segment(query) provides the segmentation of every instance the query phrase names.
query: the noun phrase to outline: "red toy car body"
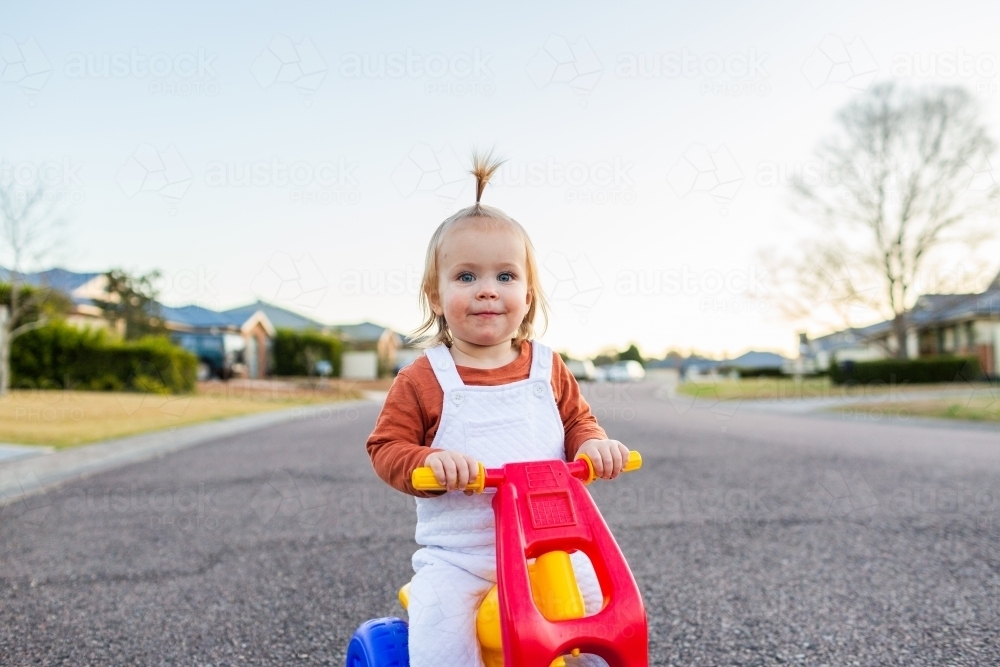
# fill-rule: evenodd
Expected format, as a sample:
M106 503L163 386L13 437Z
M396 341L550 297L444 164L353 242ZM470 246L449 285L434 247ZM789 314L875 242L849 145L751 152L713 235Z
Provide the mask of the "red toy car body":
M648 634L646 614L639 590L622 553L582 480L589 480L593 474L589 460L580 459L571 463L556 460L506 464L500 470L486 470L486 485L498 487L493 503L497 535L497 580L505 663L522 667L549 667L553 660L575 650L601 656L613 667L648 667ZM526 560L554 550L581 551L592 561L604 598L604 607L594 616L553 622L545 619L533 601Z

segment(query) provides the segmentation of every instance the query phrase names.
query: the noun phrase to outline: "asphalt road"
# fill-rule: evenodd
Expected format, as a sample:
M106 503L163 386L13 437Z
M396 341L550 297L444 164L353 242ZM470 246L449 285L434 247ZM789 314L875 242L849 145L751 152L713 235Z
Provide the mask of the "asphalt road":
M591 486L633 569L649 609L652 665L1000 665L1000 432L994 429L949 427L912 420L875 421L826 416L766 413L733 403L711 405L658 397L652 385L589 386L586 393L609 433L644 454L644 469L628 477ZM381 484L370 469L363 446L379 407L374 404L321 414L221 440L67 484L5 507L0 515L0 665L240 665L340 664L352 630L366 618L400 613L394 593L408 579L414 521L413 502Z

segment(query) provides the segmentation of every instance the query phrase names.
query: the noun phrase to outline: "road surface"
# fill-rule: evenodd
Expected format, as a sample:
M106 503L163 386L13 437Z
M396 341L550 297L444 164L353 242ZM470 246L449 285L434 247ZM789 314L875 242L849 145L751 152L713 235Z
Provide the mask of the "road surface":
M652 384L587 386L585 393L610 435L643 452L645 467L631 476L591 487L632 566L648 606L652 665L997 665L1000 657L1000 434L995 428L952 426L914 420L873 421L835 415L776 413L731 403L707 404L666 396ZM366 618L400 613L395 592L409 577L414 515L412 501L384 486L372 473L363 445L379 409L376 403L314 412L302 419L234 436L62 485L3 507L0 517L0 665L340 665L352 630Z

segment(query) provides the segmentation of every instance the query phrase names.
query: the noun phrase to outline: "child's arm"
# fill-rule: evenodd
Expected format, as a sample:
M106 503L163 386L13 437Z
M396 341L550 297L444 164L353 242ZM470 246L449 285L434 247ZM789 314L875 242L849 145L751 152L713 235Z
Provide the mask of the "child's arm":
M554 393L565 431L565 449L567 462L573 460L582 454L587 454L593 463L596 475L605 479L612 479L620 473L628 457L628 448L618 441L608 439L606 432L601 428L582 395L578 383L559 355L554 352L552 381Z
M410 478L413 470L424 465L430 455L441 450L424 445L425 437L431 426L422 405L416 388L404 371L398 375L391 386L373 432L368 439L366 447L376 474L384 481L399 491L421 497L432 497L439 494L416 491L412 486Z

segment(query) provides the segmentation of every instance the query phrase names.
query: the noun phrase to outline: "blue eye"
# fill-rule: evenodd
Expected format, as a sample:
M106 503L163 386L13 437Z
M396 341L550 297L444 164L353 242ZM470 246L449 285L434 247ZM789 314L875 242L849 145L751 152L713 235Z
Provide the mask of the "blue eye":
M499 282L509 282L514 280L514 275L509 272L503 272L498 277Z
M475 280L475 278L472 274L467 272L463 272L458 276L458 280L462 282L471 282Z

